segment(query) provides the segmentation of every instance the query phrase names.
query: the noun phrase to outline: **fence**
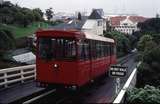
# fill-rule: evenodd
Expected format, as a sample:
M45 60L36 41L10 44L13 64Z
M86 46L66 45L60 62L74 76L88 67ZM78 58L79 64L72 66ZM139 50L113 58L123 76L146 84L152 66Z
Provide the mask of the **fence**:
M136 80L135 82L137 73L137 67L139 67L139 65L142 63L140 62L136 65L138 66L134 69L129 77L127 81L121 90L116 98L113 102L114 104L117 103L115 104L120 103L122 103L124 99L126 91L129 89L133 88L134 84L135 86ZM134 83L135 84L132 83L133 81Z
M15 67L3 69L0 70L0 86L3 87L7 88L8 87L16 83L23 83L29 80L35 79L36 77L36 71L35 64L33 65L29 65L25 66Z

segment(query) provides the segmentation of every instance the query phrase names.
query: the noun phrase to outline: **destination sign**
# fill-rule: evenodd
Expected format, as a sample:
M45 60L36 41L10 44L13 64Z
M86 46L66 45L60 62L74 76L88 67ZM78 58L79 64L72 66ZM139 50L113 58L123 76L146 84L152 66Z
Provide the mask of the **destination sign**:
M125 77L127 73L127 67L126 66L114 65L113 65L110 67L109 74L111 77Z

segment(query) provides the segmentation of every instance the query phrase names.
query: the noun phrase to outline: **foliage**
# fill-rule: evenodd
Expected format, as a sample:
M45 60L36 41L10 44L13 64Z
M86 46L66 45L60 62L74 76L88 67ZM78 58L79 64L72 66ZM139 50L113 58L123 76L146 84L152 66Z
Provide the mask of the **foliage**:
M50 21L52 18L54 13L52 9L53 8L48 8L50 9L46 9L46 13L45 14L48 20Z
M160 84L160 51L160 19L158 18L153 18L144 22L139 24L139 25L141 29L140 34L142 34L142 35L139 42L138 43L138 47L140 59L142 62L142 63L138 69L137 78L137 87L144 87L146 83L147 84L157 86L159 86ZM146 34L148 35L145 35Z
M140 39L140 41L138 43L138 50L140 51L144 51L148 44L147 43L152 41L153 39L153 37L149 35L143 35Z
M134 49L137 45L137 41L138 43L137 38L137 37L133 35L127 35L128 40L129 38L131 49Z
M1 36L0 41L0 53L5 51L6 50L10 49L15 47L15 40L12 33L10 31L2 29L0 29L0 38Z
M42 21L43 19L43 12L38 8L31 10L33 9L24 8L20 7L17 5L12 4L10 1L3 1L5 2L1 4L0 9L0 23L7 24L17 24L21 26L26 27L31 23L35 21Z
M130 47L131 49L130 45L130 43L129 39L125 36L126 35L119 32L115 31L110 31L112 32L108 32L104 34L106 38L107 37L115 39L117 47L117 53L118 57L122 56L130 52Z
M139 27L141 31L139 31L143 34L153 34L160 33L160 18L153 18L149 19L144 22L138 24L138 28Z
M16 25L8 25L0 24L0 28L3 29L12 31L14 37L17 38L23 37L26 36L31 35L39 28L48 28L48 23L42 22L35 22L31 24L24 28L25 27L20 27Z
M141 62L142 60L142 64L139 66L137 74L137 87L143 87L146 85L152 85L158 87L159 87L160 83L160 44L160 18L151 18L153 19L149 19L142 23L139 23L138 26L141 30L138 32L134 33L135 36L139 39L140 39L138 43L138 47L140 59ZM146 86L144 89L140 88L141 89L135 89L131 91L129 91L128 103L146 103L155 104L160 103L160 90L150 86Z
M138 27L140 30L141 31L137 31L133 33L133 37L134 35L136 37L136 41L139 41L142 36L148 34L146 35L151 35L154 41L158 44L159 44L160 40L160 18L150 18L152 19L147 19L146 21L138 23Z
M137 87L142 87L146 84L154 85L155 86L159 86L160 84L160 66L159 68L160 64L160 47L156 47L151 50L147 50L149 51L145 50L148 52L145 52L143 58L143 62L138 69L137 78Z
M127 98L127 104L131 104L129 103L134 104L159 104L160 102L160 96L159 98L160 94L160 89L156 88L152 86L147 85L143 88L141 88L137 89L139 88L135 88L133 89L128 91L127 94L128 95Z
M35 21L39 21L44 20L42 18L44 13L38 8L36 8L31 11L33 12L35 19Z
M156 33L158 34L151 34L151 36L152 36L154 41L156 44L160 44L160 33Z

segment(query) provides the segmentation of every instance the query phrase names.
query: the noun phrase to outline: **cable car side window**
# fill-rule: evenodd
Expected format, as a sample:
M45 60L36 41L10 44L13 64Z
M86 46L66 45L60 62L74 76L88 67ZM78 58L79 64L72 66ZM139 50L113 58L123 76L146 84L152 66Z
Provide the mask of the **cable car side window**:
M76 56L76 41L72 40L64 40L63 44L64 48L63 47L64 51L64 57L67 58L75 58Z
M79 55L79 59L84 60L88 60L90 56L89 51L89 40L81 40L78 45Z

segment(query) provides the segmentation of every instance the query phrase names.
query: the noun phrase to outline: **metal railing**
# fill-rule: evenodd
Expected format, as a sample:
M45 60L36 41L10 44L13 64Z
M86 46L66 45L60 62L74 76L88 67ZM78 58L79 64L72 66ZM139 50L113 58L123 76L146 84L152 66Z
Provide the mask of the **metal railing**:
M29 65L17 67L8 68L4 69L0 69L0 87L6 88L16 83L23 83L29 80L33 80L32 79L34 80L36 77L36 70L35 66L37 65L33 64L35 65Z
M132 82L133 81L135 81L137 72L137 67L139 67L139 65L142 63L140 62L136 65L138 66L134 69L129 77L127 81L121 90L118 95L113 102L114 104L121 103L122 103L123 99L124 101L125 94L127 90L132 88L133 87Z

